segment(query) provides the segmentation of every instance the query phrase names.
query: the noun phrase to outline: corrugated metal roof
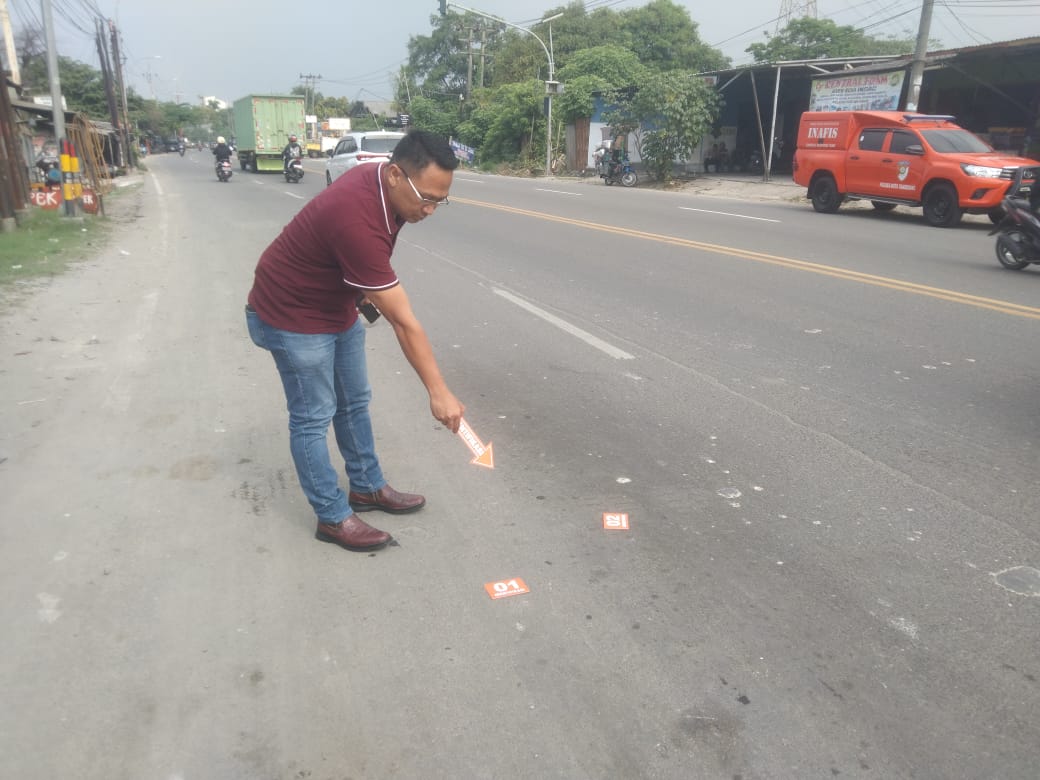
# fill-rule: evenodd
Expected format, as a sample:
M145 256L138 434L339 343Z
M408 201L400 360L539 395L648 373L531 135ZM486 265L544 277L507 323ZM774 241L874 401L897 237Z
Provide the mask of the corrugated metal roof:
M837 72L873 72L906 68L912 63L914 57L910 53L902 55L889 55L823 58L762 63L754 63L721 70L704 72L707 74L734 74L750 70L757 72L772 71L779 67L783 70L804 70L813 71L821 75ZM991 51L1002 54L1040 48L1040 35L1024 38L975 46L931 51L926 53L926 67L942 67L944 63L963 55L984 53Z

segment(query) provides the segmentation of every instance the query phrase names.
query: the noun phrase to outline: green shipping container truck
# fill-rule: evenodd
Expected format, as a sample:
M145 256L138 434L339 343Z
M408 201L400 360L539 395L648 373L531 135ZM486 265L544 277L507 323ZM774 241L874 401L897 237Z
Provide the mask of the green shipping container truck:
M248 95L234 101L232 117L237 154L242 170L283 172L283 163L281 155L290 135L294 133L300 140L305 137L305 111L304 98L300 96L268 95Z

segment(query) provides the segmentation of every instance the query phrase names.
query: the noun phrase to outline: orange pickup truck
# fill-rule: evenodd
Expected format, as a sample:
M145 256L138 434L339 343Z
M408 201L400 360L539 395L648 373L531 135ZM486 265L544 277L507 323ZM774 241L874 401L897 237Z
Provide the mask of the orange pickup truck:
M805 112L801 117L793 167L793 181L806 187L815 211L834 214L845 200L870 200L876 209L884 211L899 205L922 207L926 222L937 227L955 226L964 214L988 214L994 223L1002 217L1001 202L1020 167L1037 166L1040 162L997 152L972 133L956 125L952 116L886 111L851 111L843 112ZM1031 177L1023 181L1021 192L1038 185Z

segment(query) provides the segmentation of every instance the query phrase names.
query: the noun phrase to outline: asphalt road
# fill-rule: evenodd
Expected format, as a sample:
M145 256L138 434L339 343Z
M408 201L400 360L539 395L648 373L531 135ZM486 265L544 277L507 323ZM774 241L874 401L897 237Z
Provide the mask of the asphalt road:
M7 630L0 648L0 776L28 778L742 778L1035 778L1040 760L1040 511L1036 340L1040 330L1040 269L1000 270L982 220L951 230L928 229L915 212L815 214L805 202L754 202L560 180L519 180L458 173L449 207L401 233L394 262L473 430L494 447L495 470L471 466L469 449L430 418L424 393L384 323L367 330L378 447L391 484L427 494L428 507L413 517L366 516L399 543L371 556L319 544L289 458L283 397L272 362L246 336L241 310L258 254L324 181L318 160L300 185L238 171L229 185L217 183L206 154L154 157L110 249L0 314L0 502L0 619ZM522 578L530 593L491 600L485 586ZM603 513L627 513L629 530L605 530Z

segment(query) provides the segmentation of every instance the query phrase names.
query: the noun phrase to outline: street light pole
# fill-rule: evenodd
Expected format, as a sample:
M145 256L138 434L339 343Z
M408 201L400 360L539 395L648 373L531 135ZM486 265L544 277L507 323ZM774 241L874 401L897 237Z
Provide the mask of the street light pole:
M554 63L552 51L538 35L528 28L522 27L509 22L501 18L454 3L448 1L447 6L480 16L529 34L537 40L542 47L547 57L549 72L546 84L547 106L546 157L545 174L547 178L551 175L551 151L552 129L551 121L552 99L556 85L554 77ZM544 22L550 22L555 19L562 17L564 13L559 13L539 21ZM550 41L551 39L551 23L550 25Z
M549 78L546 83L547 101L547 124L546 177L550 177L552 160L552 100L558 86L554 76L554 61L552 45L552 38L551 21L563 16L563 13L559 13L540 21L549 23L549 46L548 50L549 64Z

